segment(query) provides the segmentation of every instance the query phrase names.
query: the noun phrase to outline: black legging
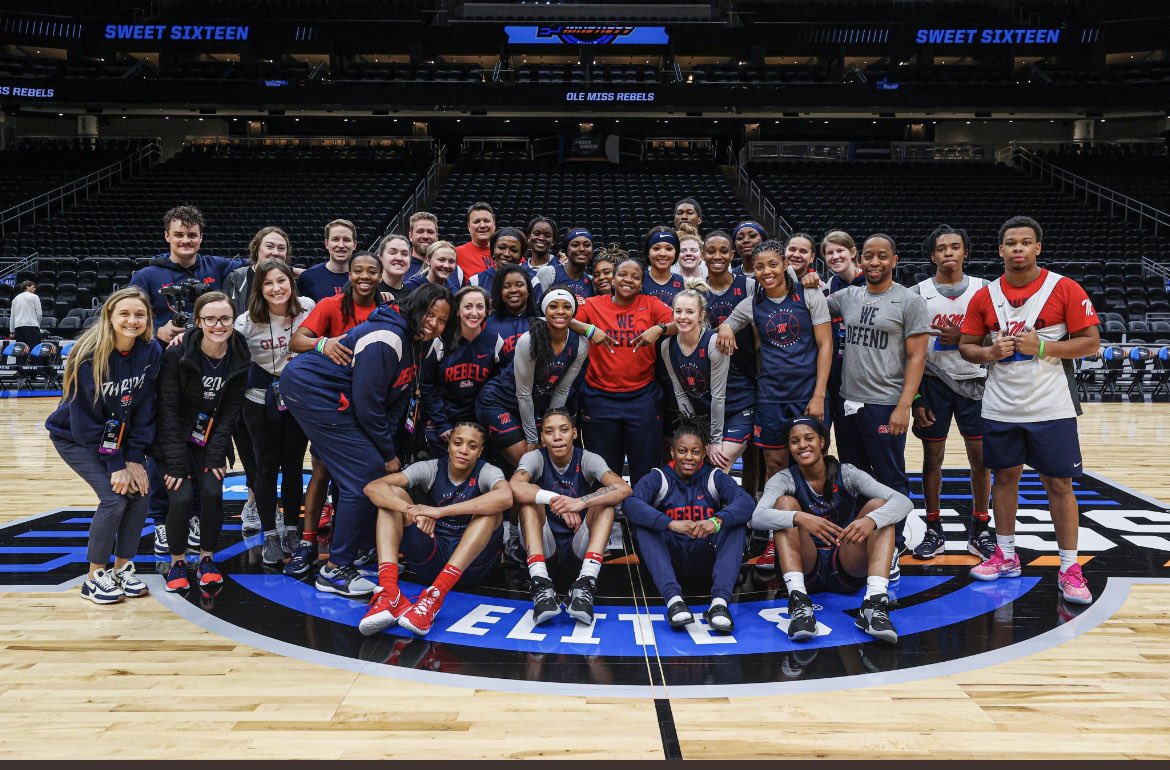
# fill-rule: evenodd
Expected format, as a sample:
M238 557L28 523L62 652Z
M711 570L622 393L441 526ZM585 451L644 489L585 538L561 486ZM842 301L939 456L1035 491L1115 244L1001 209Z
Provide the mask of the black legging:
M277 474L281 474L280 499L284 510L286 526L295 525L301 512L303 497L303 465L308 439L289 411L280 412L278 419L270 419L270 411L266 405L244 400L243 417L253 441L255 460L254 492L263 531L268 532L275 530Z
M184 480L178 490L168 490L169 506L166 519L166 529L171 556L182 556L186 550L189 521L194 500L194 488L198 484L200 533L200 551L215 552L223 523L223 482L215 477L211 470L204 471L204 453L202 448L190 447L192 477ZM157 462L162 475L169 475L170 471L163 462Z
M233 436L233 442L236 450L236 454L244 469L246 483L249 489L255 491L256 455L253 438L250 434L250 427L243 418L237 421Z

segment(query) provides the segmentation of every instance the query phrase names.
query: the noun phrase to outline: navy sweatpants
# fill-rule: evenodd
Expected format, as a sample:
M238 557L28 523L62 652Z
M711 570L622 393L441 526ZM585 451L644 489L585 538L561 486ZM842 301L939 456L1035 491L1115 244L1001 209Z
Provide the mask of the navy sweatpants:
M710 574L712 579L711 596L730 601L742 561L747 530L745 526L725 526L716 534L710 537L697 539L668 530L662 531L636 526L634 528L639 556L649 571L664 601L683 594L678 575Z
M634 485L649 471L661 464L662 399L658 384L653 381L643 389L628 393L611 393L598 390L585 383L583 390L583 437L585 448L601 456L615 473L621 475L624 461L628 458L630 473L630 484Z
M351 412L309 410L297 405L288 389L282 389L286 404L312 444L315 453L324 463L339 491L333 526L333 535L329 561L339 567L350 566L361 552L374 546L377 509L364 493L364 486L386 474L380 453L359 426Z
M842 462L849 463L868 473L878 481L910 497L909 483L905 467L906 434L896 436L889 433L888 424L891 416L896 407L892 405L866 404L862 409L851 415L843 416L837 425L838 455ZM905 519L898 526L896 537L898 548L903 547Z

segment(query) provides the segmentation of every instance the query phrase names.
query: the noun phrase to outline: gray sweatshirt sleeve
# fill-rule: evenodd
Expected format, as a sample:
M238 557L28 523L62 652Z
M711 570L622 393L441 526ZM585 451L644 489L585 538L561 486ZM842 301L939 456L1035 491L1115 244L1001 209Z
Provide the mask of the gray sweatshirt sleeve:
M773 507L779 497L793 494L796 488L788 468L774 475L768 480L750 521L750 526L755 529L767 530L784 529L792 529L795 525L794 520L795 512L777 510Z
M727 384L730 359L722 354L717 347L717 335L712 335L709 341L708 350L708 356L710 363L711 410L710 417L710 432L712 444L722 442L724 424Z
M547 264L537 270L534 282L540 286L543 292L547 292L555 279L555 269L552 264Z
M682 412L688 417L693 417L695 412L694 406L683 390L677 373L671 364L670 351L669 347L673 338L665 337L659 344L659 360L662 361L671 382L677 404Z
M754 300L754 295L749 292L749 296L742 300L738 303L724 322L731 327L733 331L738 332L753 323L754 319L752 308L752 303Z
M858 495L867 500L881 499L886 501L882 506L867 515L881 528L904 520L913 509L913 504L908 497L879 482L867 473L849 464L842 464L842 479L848 492L854 495Z
M535 374L535 363L531 354L531 342L530 335L526 332L519 339L516 345L513 360L513 364L515 383L515 391L522 425L526 441L531 444L538 444L538 435L535 422L535 410L532 394L532 390Z

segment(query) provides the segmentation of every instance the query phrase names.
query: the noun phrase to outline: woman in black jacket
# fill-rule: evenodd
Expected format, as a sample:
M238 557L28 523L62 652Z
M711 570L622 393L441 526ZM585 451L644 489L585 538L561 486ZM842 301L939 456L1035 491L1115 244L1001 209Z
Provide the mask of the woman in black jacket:
M184 547L185 537L193 501L193 485L198 485L200 504L200 559L196 573L200 586L206 590L217 590L222 584L222 575L211 559L223 522L222 482L228 470L227 456L234 428L241 414L250 359L247 343L233 331L234 309L224 292L208 292L198 299L193 310L197 328L187 334L181 344L169 348L164 355L158 380L157 433L152 452L165 482L170 504L166 523L172 561L166 580L166 591L183 591L189 587Z

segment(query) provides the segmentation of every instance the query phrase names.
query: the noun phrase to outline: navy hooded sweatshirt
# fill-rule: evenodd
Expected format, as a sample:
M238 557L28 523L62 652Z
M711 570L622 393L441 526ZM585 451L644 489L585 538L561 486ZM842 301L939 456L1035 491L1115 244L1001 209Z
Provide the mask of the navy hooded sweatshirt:
M155 438L155 391L163 350L156 342L146 342L139 339L126 355L113 350L108 359L106 379L102 382L100 399L95 400L92 359L87 357L78 367L75 390L71 399L62 400L44 424L52 436L74 442L97 453L102 441L107 419L118 419L124 423L121 446L114 453L100 456L111 474L124 469L129 462L144 463L146 449Z
M359 426L387 462L395 458L394 435L402 421L410 394L416 385L417 371L413 341L405 319L394 306L384 305L376 308L366 321L347 332L339 342L355 352L349 365L339 365L315 350L295 356L286 366L281 377L282 392L296 405L306 411L352 413Z
M154 259L151 264L137 271L131 279L130 285L138 287L146 293L150 300L156 330L170 321L174 314L168 303L168 298L159 292L162 288L190 279L195 280L205 285L205 291L222 290L230 273L237 268L250 264L247 258L230 259L222 257L198 254L195 263L188 269L172 261L169 254L163 254ZM242 312L242 308L236 308L236 313Z
M724 526L744 526L751 520L755 502L729 475L705 462L689 480L684 480L677 475L672 463L644 475L635 486L632 495L624 500L622 505L625 516L634 525L660 531L666 530L672 520L702 521L718 515Z

